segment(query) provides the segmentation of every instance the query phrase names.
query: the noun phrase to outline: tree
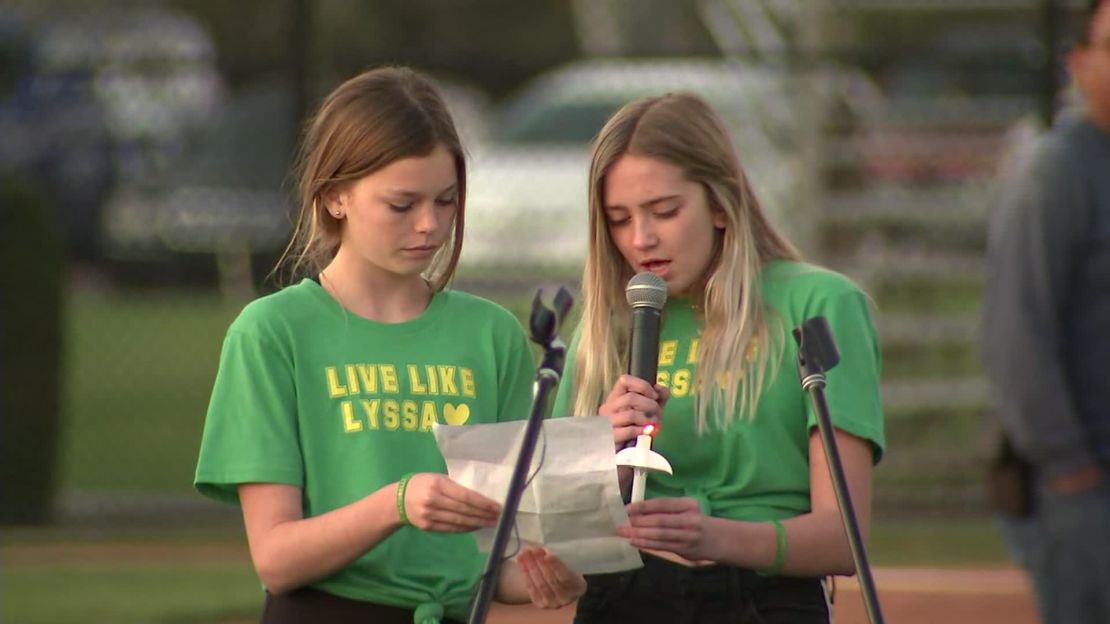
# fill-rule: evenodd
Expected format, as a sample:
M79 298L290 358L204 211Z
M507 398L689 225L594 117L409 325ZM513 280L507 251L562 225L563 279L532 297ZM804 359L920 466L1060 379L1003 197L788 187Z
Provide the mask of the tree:
M5 175L0 177L0 290L4 293L4 303L0 308L0 485L0 524L36 524L48 521L52 512L60 414L61 314L62 299L63 249L56 209L41 191L26 179Z

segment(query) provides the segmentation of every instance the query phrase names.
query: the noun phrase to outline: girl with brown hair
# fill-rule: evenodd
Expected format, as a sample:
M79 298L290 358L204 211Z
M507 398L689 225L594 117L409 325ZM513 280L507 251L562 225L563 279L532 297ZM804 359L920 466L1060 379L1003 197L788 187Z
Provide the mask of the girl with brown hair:
M227 331L209 410L196 475L196 487L207 496L241 505L253 562L267 593L262 622L432 622L464 619L484 562L469 531L496 524L500 504L449 480L431 430L433 425L493 422L523 418L530 412L534 364L523 330L510 312L485 299L446 289L460 256L465 212L466 169L462 147L445 104L428 81L407 68L370 70L345 82L327 97L308 129L299 162L301 216L285 259L300 281L248 305ZM585 581L544 550L526 549L501 569L496 598L557 608L574 600L584 591Z

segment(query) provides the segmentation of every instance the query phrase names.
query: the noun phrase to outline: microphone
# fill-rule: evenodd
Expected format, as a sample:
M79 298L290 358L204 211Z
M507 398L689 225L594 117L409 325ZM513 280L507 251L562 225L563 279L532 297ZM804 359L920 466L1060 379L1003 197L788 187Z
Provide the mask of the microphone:
M660 327L660 316L667 298L667 286L662 278L651 272L641 272L632 277L626 288L626 298L632 309L632 322L628 368L628 374L647 381L652 385L656 384L659 353Z
M632 309L632 319L628 367L628 374L646 381L653 386L656 384L659 353L660 329L660 318L667 296L667 288L664 280L653 272L641 272L632 277L626 287L626 298ZM636 444L636 440L629 440L621 448L629 448Z

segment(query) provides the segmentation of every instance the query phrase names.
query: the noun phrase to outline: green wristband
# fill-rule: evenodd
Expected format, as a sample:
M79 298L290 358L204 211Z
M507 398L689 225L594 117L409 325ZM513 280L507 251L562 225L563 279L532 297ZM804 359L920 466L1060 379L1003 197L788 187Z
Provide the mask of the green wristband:
M763 576L774 576L779 574L785 562L788 546L787 537L785 529L780 521L776 519L770 521L775 530L776 538L776 553L772 565L768 568L758 573Z
M413 525L408 517L405 504L406 490L409 482L414 473L405 473L398 482L396 500L397 507L400 519L403 525Z

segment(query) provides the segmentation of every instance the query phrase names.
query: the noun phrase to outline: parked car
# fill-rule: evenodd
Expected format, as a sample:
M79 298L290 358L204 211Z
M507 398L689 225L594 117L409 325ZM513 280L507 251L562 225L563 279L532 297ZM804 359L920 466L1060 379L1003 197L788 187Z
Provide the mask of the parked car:
M467 232L459 275L470 277L484 276L502 267L511 267L515 275L565 278L578 275L585 256L587 236L587 184L590 143L610 115L633 98L687 90L701 95L718 110L730 128L741 159L760 200L775 219L791 208L800 176L805 175L799 152L801 124L792 102L796 101L795 82L781 70L718 59L604 59L579 61L555 69L530 81L508 102L490 125L490 140L475 147L468 185ZM827 85L839 84L837 80L822 80Z
M0 8L0 46L8 88L0 93L0 127L5 138L0 159L6 167L26 172L48 189L60 207L67 247L72 259L98 261L107 256L132 255L131 240L117 235L136 225L119 221L133 216L113 213L113 199L130 189L159 184L192 128L203 122L222 100L224 87L216 68L214 44L198 23L186 15L155 6L90 13L40 14L31 19Z
M9 10L0 8L0 138L0 172L25 179L58 209L62 237L69 257L80 260L99 256L99 228L100 208L114 182L110 132L105 114L88 83L88 76L79 72L59 75L46 71L43 66L44 43L36 24Z
M133 187L118 194L112 201L112 212L119 217L115 238L129 240L131 248L168 255L189 254L251 254L262 260L254 269L264 274L288 242L295 214L295 181L292 170L300 126L294 101L294 89L283 81L265 81L244 87L232 95L195 131L169 168L170 172L157 186ZM482 139L487 105L483 95L471 86L443 79L435 79L467 144Z
M291 88L281 82L272 82L249 87L228 98L203 124L194 129L158 184L136 185L120 189L110 202L111 234L118 255L169 259L183 255L223 253L276 253L287 240L290 227L289 174L295 146L297 125Z

